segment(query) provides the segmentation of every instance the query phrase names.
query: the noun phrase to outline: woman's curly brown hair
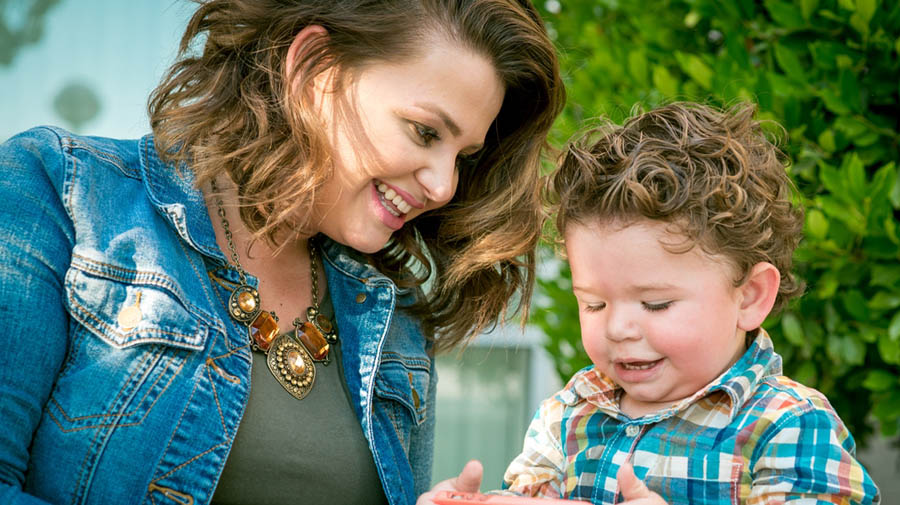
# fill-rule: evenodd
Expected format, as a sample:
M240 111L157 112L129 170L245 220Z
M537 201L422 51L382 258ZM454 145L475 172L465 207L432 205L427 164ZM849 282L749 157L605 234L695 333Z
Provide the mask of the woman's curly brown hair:
M791 271L793 251L801 238L803 211L791 201L793 186L786 172L787 160L755 118L756 106L744 103L723 110L700 104L682 102L669 104L634 117L620 127L609 125L599 127L568 148L557 172L548 179L547 198L556 213L556 225L561 238L569 222L587 224L595 220L628 223L639 218L667 222L686 240L682 243L666 245L674 252L685 252L698 244L707 254L723 256L731 261L739 273L734 286L742 284L755 264L768 261L780 271L781 281L773 312L782 309L789 299L800 294L804 286Z
M336 68L339 86L368 64L397 61L416 55L434 35L461 44L492 61L505 90L504 101L475 166L460 169L457 193L448 205L408 222L371 261L401 286L431 287L410 310L421 317L426 335L439 338L437 348L450 347L505 316L508 304L516 293L526 314L534 278L535 250L541 227L539 164L547 133L566 99L554 48L534 7L526 0L198 0L200 7L190 21L181 42L180 57L151 96L149 111L158 154L170 164L190 167L198 186L224 173L238 186L241 218L251 232L275 245L304 229L318 189L332 176L331 150L305 91L319 72ZM297 32L309 25L322 25L329 34L296 58L292 75L287 75L286 56Z

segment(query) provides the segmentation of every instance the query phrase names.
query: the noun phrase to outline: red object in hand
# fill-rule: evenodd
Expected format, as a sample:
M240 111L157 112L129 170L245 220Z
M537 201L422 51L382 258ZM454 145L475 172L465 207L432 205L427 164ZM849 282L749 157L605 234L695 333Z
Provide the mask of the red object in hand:
M438 491L432 501L438 505L591 505L590 502L559 499L525 497L519 496L491 495L454 491Z

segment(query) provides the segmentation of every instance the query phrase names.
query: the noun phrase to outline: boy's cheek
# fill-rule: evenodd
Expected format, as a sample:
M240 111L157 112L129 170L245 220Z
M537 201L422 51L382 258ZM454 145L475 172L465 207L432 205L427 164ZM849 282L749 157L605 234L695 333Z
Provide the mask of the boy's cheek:
M582 323L581 334L583 347L591 360L597 367L603 368L608 361L604 339L602 335L588 324Z

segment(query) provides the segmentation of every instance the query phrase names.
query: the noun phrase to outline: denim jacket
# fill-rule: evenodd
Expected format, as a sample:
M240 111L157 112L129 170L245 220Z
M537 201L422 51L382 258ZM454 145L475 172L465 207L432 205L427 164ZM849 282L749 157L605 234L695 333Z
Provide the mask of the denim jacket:
M230 320L225 310L227 293L210 275L238 280L218 247L202 194L192 186L190 170L178 172L159 161L150 136L128 141L76 136L55 128L35 128L13 138L0 147L0 316L0 503L115 504L204 504L210 501L249 397L251 355L245 331ZM436 375L419 323L398 309L413 300L415 293L401 290L352 251L326 239L322 254L340 335L347 386L390 504L411 504L430 484ZM137 306L140 317L124 317L124 308Z

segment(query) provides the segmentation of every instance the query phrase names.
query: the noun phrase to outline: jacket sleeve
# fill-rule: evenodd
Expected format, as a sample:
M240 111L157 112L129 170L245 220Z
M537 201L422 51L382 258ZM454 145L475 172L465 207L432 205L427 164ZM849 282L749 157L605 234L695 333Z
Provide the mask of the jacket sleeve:
M821 405L815 406L811 403L785 412L769 422L761 422L750 436L759 436L760 440L752 461L749 495L744 504L753 505L804 503L825 503L847 505L876 505L880 503L879 491L866 470L855 457L855 444L848 430L823 397Z
M564 493L565 457L560 438L561 434L561 422L566 406L554 396L543 401L535 415L526 433L523 450L510 464L505 472L503 486L506 491L521 495L548 498L562 498Z
M0 421L0 503L17 504L36 504L45 503L22 492L32 438L65 356L67 345L68 317L64 305L64 278L69 264L74 238L74 230L61 196L65 187L66 161L59 137L50 129L33 129L10 139L0 147L0 247L0 340Z

